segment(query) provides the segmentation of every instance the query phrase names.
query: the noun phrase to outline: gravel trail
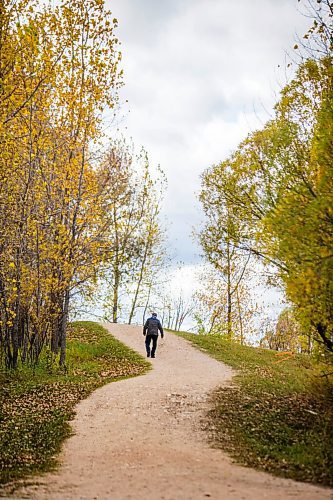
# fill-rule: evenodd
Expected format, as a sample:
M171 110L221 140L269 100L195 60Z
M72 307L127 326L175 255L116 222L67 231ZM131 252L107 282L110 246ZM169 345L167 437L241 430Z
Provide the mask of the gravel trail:
M77 406L77 414L73 424L75 435L65 442L61 457L61 465L57 472L47 474L38 479L38 483L21 489L16 498L30 498L46 500L135 500L185 500L210 498L216 500L232 500L291 499L314 500L333 499L332 490L279 478L234 464L222 451L210 448L207 443L205 434L200 428L200 419L207 408L207 397L209 392L219 385L230 384L232 373L230 368L196 349L184 340L166 332L164 340L159 339L156 358L152 359L153 369L146 375L109 384L95 391L92 395ZM144 338L140 327L113 324L106 326L113 335L134 349L144 354Z

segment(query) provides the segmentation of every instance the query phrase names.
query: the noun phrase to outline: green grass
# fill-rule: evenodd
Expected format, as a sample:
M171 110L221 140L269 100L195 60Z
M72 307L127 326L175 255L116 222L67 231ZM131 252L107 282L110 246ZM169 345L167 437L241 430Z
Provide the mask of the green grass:
M43 357L37 369L21 368L14 374L0 373L0 485L12 482L15 489L15 481L31 474L53 469L57 464L57 455L64 439L71 435L70 421L74 416L74 408L77 402L86 397L95 389L109 382L145 373L151 366L144 358L118 341L101 326L93 322L77 322L70 325L68 333L68 347L66 372L51 366L49 354Z
M182 332L179 334L218 360L222 361L237 370L232 387L221 387L212 395L212 410L208 413L207 428L213 445L228 451L237 462L279 475L299 480L333 486L333 408L332 381L322 375L319 365L306 355L282 356L273 351L245 346L224 340L220 335L195 335Z

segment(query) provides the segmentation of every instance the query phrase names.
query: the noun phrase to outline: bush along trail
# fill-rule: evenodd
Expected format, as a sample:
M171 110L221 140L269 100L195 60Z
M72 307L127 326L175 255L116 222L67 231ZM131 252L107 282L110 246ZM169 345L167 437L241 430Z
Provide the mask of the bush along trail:
M333 404L332 377L325 375L325 367L317 363L306 355L290 355L269 350L250 347L227 341L218 335L196 335L180 332L181 336L214 357L238 370L238 374L234 378L234 386L217 389L212 396L212 408L209 412L206 424L212 444L229 452L234 459L239 463L297 480L333 486Z
M68 333L69 338L67 364L66 369L60 370L53 365L51 357L46 354L35 369L24 367L13 373L0 373L0 489L10 482L15 490L15 481L33 473L50 470L57 465L57 455L64 439L71 435L71 428L68 422L74 417L74 406L98 387L113 381L142 374L148 370L150 366L144 358L114 338L101 326L93 322L77 322L70 325Z

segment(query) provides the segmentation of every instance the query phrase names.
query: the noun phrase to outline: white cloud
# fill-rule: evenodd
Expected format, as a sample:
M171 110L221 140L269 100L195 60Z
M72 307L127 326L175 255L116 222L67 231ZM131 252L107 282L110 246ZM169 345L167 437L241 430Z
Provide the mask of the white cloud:
M110 0L109 5L119 24L118 34L122 44L125 85L122 91L122 99L128 99L130 112L126 118L127 135L131 136L136 144L145 146L154 164L161 164L168 178L169 188L165 203L165 213L172 222L170 230L170 245L175 248L178 258L188 264L198 261L199 249L190 236L193 226L198 226L202 217L197 197L200 187L200 173L210 165L224 159L250 131L262 125L271 112L279 90L285 80L285 54L294 44L295 33L304 33L311 22L297 11L297 0L164 0Z

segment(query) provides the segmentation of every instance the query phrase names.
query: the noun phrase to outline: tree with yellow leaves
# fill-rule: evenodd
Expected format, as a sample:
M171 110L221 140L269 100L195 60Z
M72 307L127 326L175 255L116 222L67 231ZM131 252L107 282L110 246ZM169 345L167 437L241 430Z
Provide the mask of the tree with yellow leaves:
M295 306L303 327L329 350L333 350L332 251L332 169L332 58L325 58L318 61L308 60L300 66L295 77L282 91L280 100L276 106L276 117L265 125L263 130L253 133L244 141L230 158L208 170L205 175L206 182L210 189L210 209L215 213L221 210L221 206L228 206L231 220L231 235L236 246L262 259L270 268L275 267L277 283L283 286L288 297Z
M203 178L203 192L201 196L207 204L203 206L206 213L221 223L217 225L220 234L225 219L219 214L228 212L228 231L224 231L223 244L227 249L228 237L238 249L258 257L267 264L269 270L275 269L274 283L283 287L288 298L294 305L295 312L304 330L329 351L333 351L333 212L333 177L332 172L333 150L333 86L332 23L333 15L332 4L327 0L315 3L310 0L309 4L313 10L315 19L312 27L304 37L312 56L301 63L294 78L281 92L281 97L275 108L275 117L266 124L264 128L249 135L228 159L206 171ZM208 231L214 245L206 246L209 259L213 257L219 242L213 230Z
M6 367L13 368L17 367L19 352L22 360L36 362L44 345L49 342L55 353L60 347L60 363L65 364L66 334L70 294L76 286L93 276L102 257L99 245L100 236L105 226L103 207L104 187L99 184L93 158L94 143L100 138L102 113L107 105L110 109L115 105L117 87L120 81L118 41L113 32L117 23L100 0L67 0L58 4L41 6L32 1L1 2L0 31L0 139L1 143L0 168L0 201L1 205L0 228L0 289L1 345Z

